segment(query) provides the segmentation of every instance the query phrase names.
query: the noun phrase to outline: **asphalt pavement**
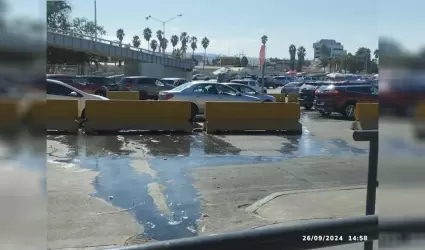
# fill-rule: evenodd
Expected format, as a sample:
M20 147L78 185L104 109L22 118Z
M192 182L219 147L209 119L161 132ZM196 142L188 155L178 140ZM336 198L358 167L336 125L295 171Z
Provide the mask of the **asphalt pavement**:
M298 204L293 197L287 213L276 215L266 211L278 210L264 207L256 209L254 214L252 207L271 195L283 192L299 192L306 196L312 190L331 189L336 192L357 187L364 188L367 176L368 143L352 141L351 122L338 117L322 118L313 111L307 111L302 113L303 135L228 135L214 136L201 133L190 135L163 134L86 136L62 135L49 135L47 139L48 183L48 241L51 249L122 245L126 242L132 244L149 240L163 240L255 228L283 222L320 217L340 217L364 213L363 194L347 200L354 204L349 211L335 202L335 209L329 209L324 205L317 205L295 215ZM382 156L394 156L388 160L382 160L380 176L384 184L403 183L413 178L413 183L422 183L424 171L421 167L425 148L405 136L390 123L385 129L389 131L381 149ZM315 198L316 203L325 202L326 195L321 198ZM315 216L310 216L315 207L319 210Z

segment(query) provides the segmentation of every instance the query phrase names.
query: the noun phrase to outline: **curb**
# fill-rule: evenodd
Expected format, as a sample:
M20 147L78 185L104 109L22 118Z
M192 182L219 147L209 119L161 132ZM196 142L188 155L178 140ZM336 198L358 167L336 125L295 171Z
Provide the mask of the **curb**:
M278 197L286 195L305 193L320 192L328 192L346 190L366 189L366 185L355 185L357 186L352 186L340 188L328 188L318 189L298 190L292 191L276 192L269 195L255 202L251 205L246 208L245 211L251 213L255 213L259 208Z

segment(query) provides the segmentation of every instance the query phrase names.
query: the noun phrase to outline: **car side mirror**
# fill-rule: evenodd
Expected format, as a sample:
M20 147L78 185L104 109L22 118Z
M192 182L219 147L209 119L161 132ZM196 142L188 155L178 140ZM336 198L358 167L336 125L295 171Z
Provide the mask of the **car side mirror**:
M78 93L74 91L73 91L68 95L75 97L79 96L78 95Z

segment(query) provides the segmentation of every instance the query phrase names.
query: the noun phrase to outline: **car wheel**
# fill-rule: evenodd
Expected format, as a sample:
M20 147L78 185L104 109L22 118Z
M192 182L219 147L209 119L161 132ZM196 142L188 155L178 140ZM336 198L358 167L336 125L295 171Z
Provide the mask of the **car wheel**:
M311 110L312 109L312 105L307 105L303 107L307 110Z
M331 112L329 112L319 111L319 112L321 116L325 116L326 117L331 115Z
M106 97L106 92L104 91L99 90L97 91L93 94L101 96Z
M140 91L139 93L140 97L140 100L147 100L149 97L147 93L143 91Z
M343 114L346 118L350 118L351 119L355 117L355 113L356 103L350 103L346 104L343 110Z

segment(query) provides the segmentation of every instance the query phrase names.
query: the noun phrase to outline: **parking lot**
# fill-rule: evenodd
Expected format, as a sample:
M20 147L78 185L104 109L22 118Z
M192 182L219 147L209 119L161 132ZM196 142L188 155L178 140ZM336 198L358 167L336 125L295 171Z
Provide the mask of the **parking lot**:
M352 141L351 122L338 116L323 118L313 111L302 111L301 120L303 127L301 135L236 134L212 135L199 132L189 135L167 134L131 134L90 136L78 135L49 135L47 144L48 162L48 240L50 249L109 246L140 243L149 239L162 240L255 228L280 222L291 221L301 218L308 219L343 217L364 214L364 190L367 178L368 143ZM347 210L347 204L335 205L331 211L320 208L317 214L313 216L306 212L295 215L256 214L247 210L260 200L276 192L306 191L329 188L339 190L361 189L362 193L345 200L351 204L351 209ZM380 150L381 154L395 157L380 160L380 183L402 183L407 177L421 183L419 163L423 158L424 148L408 136L409 129L388 123L385 128ZM292 207L297 207L296 201L291 201ZM403 164L404 168L401 172L398 164Z

